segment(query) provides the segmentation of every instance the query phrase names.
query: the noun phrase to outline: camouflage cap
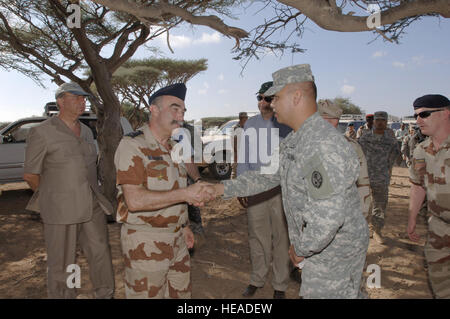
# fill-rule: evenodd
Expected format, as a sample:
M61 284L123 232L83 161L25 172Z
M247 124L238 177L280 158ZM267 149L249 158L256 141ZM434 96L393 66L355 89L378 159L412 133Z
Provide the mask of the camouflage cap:
M239 112L239 118L248 117L248 116L247 112Z
M343 112L344 111L330 100L326 99L327 100L319 100L318 105L318 112L319 112L321 116L328 118L334 118L339 119Z
M312 74L311 69L309 64L301 64L292 66L281 69L273 73L272 75L274 82L272 87L268 89L265 93L266 96L274 95L284 88L288 84L292 83L307 82L314 82L314 78Z
M384 120L388 120L388 113L384 111L379 111L374 113L374 118L375 120L379 119Z
M55 99L58 99L62 94L66 93L70 93L76 95L86 96L90 96L90 94L86 92L82 89L80 85L74 82L70 82L68 83L64 83L58 87L58 88L55 93Z

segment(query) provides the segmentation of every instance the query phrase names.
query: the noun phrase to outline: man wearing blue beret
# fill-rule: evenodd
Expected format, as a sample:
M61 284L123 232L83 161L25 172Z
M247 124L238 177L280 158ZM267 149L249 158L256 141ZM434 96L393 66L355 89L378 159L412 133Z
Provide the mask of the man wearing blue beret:
M187 187L187 172L184 164L175 162L170 154L174 143L171 139L173 130L182 126L184 117L186 87L182 82L162 88L154 93L149 100L151 115L150 121L137 131L123 137L117 149L114 160L117 174L118 202L117 221L123 224L121 231L121 240L125 266L125 293L127 298L191 298L190 261L188 249L194 246L194 237L188 223L188 212L186 203L200 205L208 195L202 193L203 186L197 183Z

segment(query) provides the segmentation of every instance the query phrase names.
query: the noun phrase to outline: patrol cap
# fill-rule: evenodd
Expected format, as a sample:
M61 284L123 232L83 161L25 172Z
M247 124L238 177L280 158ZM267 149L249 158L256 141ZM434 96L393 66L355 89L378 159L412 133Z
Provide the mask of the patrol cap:
M247 112L240 112L239 114L239 118L241 118L248 117L248 116Z
M266 82L262 84L258 92L256 93L259 94L264 94L269 88L273 86L273 81L268 81L270 82Z
M70 82L68 83L64 83L58 87L58 88L55 93L55 99L58 99L62 94L66 93L70 93L75 95L84 96L90 96L90 94L86 92L82 89L80 85L74 82Z
M343 110L330 100L328 99L324 99L326 100L319 100L318 103L318 111L321 116L328 118L334 118L339 119L343 112Z
M384 120L388 120L388 116L387 112L383 111L379 111L374 113L374 118L375 120L379 119Z
M273 80L273 86L268 89L264 94L268 96L274 95L283 89L286 85L291 83L310 82L314 82L314 78L312 74L311 69L309 64L300 64L298 65L292 66L281 69L277 71L272 74Z
M348 126L354 126L354 123L349 123Z
M430 95L425 95L416 99L413 104L414 109L423 108L443 108L449 106L450 106L450 102L448 98L442 95L438 94L428 94Z
M168 95L169 96L174 96L184 101L185 99L187 89L184 83L177 83L162 88L157 91L150 97L148 102L150 106L153 103L154 99L160 96Z

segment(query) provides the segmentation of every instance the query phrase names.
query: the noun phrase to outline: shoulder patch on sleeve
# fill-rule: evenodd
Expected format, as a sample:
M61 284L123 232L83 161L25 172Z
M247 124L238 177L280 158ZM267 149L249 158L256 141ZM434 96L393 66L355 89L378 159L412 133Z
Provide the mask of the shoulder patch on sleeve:
M329 197L333 194L334 190L332 186L328 175L319 156L315 155L311 160L308 168L308 172L305 177L308 187L308 192L310 196L314 199L324 199Z
M125 135L126 136L130 136L128 137L134 138L140 135L144 134L144 132L140 130L132 132L131 132Z

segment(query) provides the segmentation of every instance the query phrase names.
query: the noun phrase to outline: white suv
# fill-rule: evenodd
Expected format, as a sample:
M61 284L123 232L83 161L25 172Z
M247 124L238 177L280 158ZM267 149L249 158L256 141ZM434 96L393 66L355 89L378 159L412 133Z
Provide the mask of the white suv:
M45 110L45 116L20 119L8 125L0 130L0 184L12 182L18 182L23 181L23 176L26 142L26 138L30 129L44 121L58 112L55 102L46 103ZM80 118L81 122L91 128L95 139L97 138L96 125L97 119L95 113L87 111ZM131 125L129 123L125 118L121 118L121 123L124 135L132 131Z

